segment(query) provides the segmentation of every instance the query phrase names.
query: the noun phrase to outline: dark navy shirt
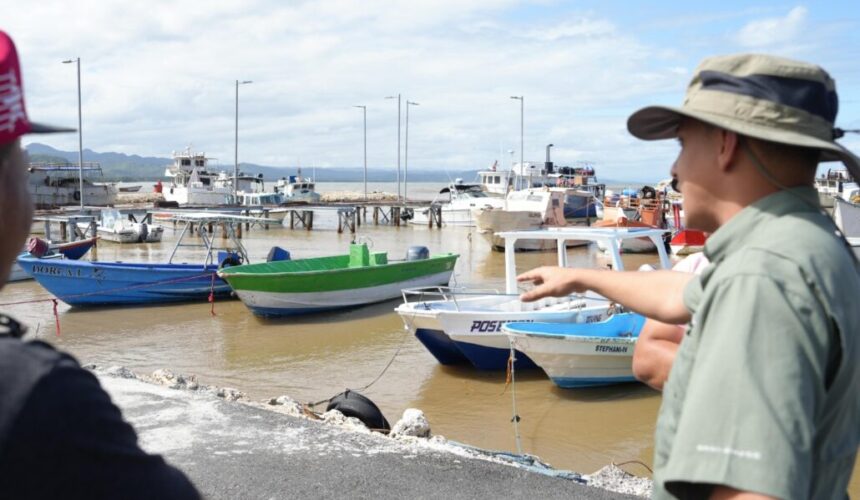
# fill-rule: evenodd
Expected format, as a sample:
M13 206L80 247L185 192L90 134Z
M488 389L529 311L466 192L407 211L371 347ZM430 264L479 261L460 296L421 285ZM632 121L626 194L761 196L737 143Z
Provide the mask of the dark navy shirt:
M81 367L75 359L41 342L23 342L5 335L0 335L0 498L122 498L197 499L200 495L182 472L168 465L160 456L147 454L139 447L134 429L123 420L120 410L115 406L94 375Z

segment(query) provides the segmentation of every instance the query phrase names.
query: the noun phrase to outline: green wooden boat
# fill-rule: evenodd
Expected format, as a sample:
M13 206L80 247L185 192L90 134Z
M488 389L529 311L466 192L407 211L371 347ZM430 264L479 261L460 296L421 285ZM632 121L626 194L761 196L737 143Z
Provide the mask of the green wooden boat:
M353 307L392 299L400 296L403 288L444 285L449 283L458 255L450 253L430 256L422 246L423 252L411 252L406 260L388 262L387 252L370 252L366 244L351 244L349 254L326 257L279 261L231 267L220 270L217 274L228 283L247 307L256 314L269 317L305 314Z

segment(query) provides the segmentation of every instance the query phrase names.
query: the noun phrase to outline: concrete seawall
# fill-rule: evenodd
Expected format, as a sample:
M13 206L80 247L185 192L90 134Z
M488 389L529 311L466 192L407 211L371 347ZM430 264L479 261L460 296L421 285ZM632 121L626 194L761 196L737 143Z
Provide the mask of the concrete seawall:
M288 415L256 405L227 401L236 393L229 390L180 390L140 380L126 370L95 370L103 386L138 432L141 446L149 452L160 454L187 474L207 498L373 497L378 498L485 498L503 495L512 498L585 498L589 499L636 498L584 485L572 480L534 472L495 460L490 456L437 439L406 438L394 439L362 429L350 428Z

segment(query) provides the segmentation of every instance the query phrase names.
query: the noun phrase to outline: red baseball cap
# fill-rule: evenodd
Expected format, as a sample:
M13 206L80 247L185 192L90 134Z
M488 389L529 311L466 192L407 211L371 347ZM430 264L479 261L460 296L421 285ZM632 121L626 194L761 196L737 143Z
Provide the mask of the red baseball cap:
M25 106L22 80L18 56L14 43L7 33L0 31L0 145L7 144L25 134L37 133L72 132L76 129L68 128L54 127L31 122L27 116Z

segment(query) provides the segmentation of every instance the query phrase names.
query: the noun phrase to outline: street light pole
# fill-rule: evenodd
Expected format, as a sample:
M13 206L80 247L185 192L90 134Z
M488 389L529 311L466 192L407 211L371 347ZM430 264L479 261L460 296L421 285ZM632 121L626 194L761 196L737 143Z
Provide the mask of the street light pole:
M407 98L406 105L406 123L405 140L404 163L404 199L408 201L408 148L409 126L409 105L418 106L420 103L409 101Z
M367 139L366 114L367 105L356 105L355 108L361 108L363 111L364 137L364 198L366 202L368 200L367 185L367 151L366 147L367 143Z
M385 99L392 99L396 98L398 102L398 118L397 141L397 192L398 202L401 198L400 185L400 155L401 149L400 145L401 133L401 94L398 93L396 97L394 96L389 96Z
M83 212L84 204L83 164L82 145L82 114L81 93L80 58L78 57L73 60L65 60L61 63L68 64L76 61L77 69L77 83L78 105L78 124L79 146L79 180L80 208Z
M235 80L235 125L234 148L234 162L233 195L234 203L238 203L237 195L239 167L238 166L238 127L239 105L239 85L250 84L254 82L247 80L243 81Z
M521 125L520 129L521 134L520 155L520 163L521 173L524 168L524 159L523 161L524 150L524 96L511 96L510 98L515 100L519 100L521 104Z

